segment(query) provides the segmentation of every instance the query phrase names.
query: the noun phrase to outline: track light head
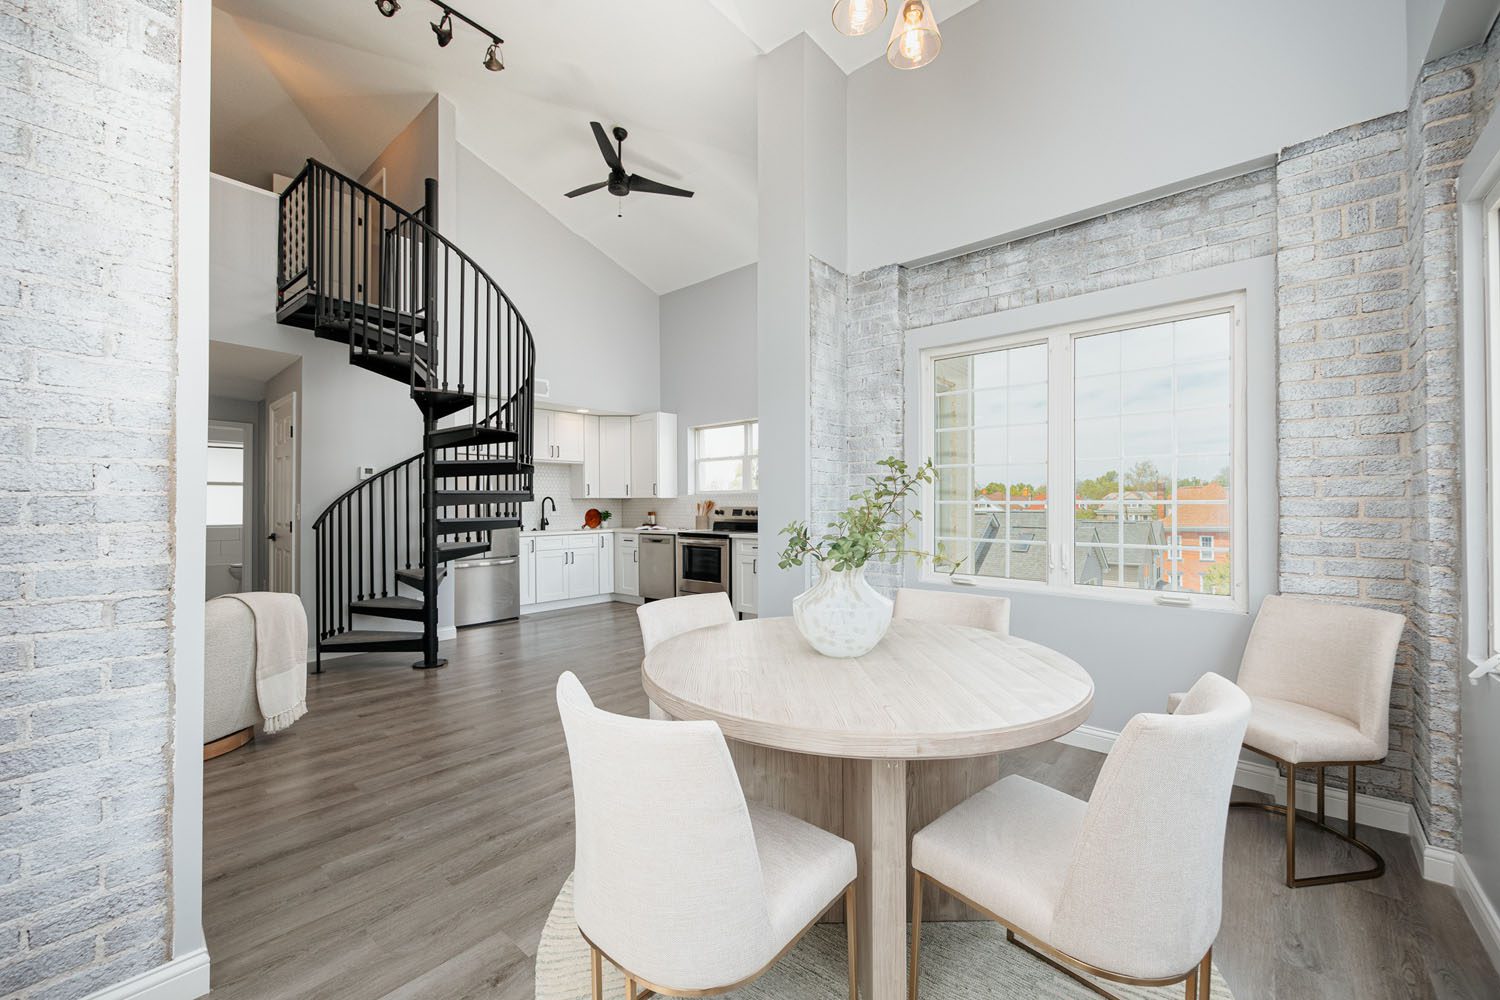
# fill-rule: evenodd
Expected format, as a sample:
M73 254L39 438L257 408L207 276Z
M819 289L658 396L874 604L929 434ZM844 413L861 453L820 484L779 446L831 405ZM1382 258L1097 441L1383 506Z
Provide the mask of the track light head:
M440 21L432 23L431 27L436 37L437 42L440 47L446 47L451 41L453 37L453 29L450 14L446 9Z
M400 3L396 0L375 0L375 5L381 14L388 18L393 17L400 9Z
M498 43L492 42L488 48L483 64L486 69L493 72L501 72L505 67L498 48Z

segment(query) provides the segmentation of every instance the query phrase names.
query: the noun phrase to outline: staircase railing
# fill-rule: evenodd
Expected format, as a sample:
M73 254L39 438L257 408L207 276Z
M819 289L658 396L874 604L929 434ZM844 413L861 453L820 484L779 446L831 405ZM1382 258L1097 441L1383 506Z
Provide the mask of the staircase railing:
M320 640L352 630L350 602L398 595L396 572L423 565L422 492L424 454L417 454L365 479L335 499L316 519L313 526L317 582L315 628Z
M283 305L305 295L313 308L313 326L347 328L351 360L405 360L413 390L473 395L473 403L452 410L477 427L504 401L519 400L521 405L508 408L508 426L518 437L511 454L521 464L531 464L534 418L532 386L536 348L526 320L500 286L465 253L415 213L313 159L280 196L281 230L278 259L278 290Z

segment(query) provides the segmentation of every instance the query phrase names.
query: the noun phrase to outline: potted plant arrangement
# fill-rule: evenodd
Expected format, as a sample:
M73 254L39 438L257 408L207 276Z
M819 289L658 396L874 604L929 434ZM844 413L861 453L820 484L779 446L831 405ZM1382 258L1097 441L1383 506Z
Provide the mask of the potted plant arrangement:
M947 558L940 548L931 554L908 547L921 511L905 503L924 484L931 484L936 476L931 459L911 470L901 458L889 457L876 463L888 471L882 476L870 476L867 488L851 497L853 503L815 540L806 522L794 522L780 532L790 538L777 563L783 569L802 566L808 558L819 565L819 577L812 587L793 600L793 617L800 632L813 648L829 657L858 657L877 646L890 625L893 603L871 587L864 576L870 560L898 562L906 558L931 561L935 567L955 573L961 563Z

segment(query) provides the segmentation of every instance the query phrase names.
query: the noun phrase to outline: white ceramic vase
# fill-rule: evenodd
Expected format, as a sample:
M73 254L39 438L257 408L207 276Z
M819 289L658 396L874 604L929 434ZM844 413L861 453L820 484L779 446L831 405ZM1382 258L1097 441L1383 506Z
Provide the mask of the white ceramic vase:
M865 567L844 571L822 570L816 584L793 600L793 617L800 632L814 649L825 656L843 658L863 656L877 645L889 627L894 603L874 590L865 579Z

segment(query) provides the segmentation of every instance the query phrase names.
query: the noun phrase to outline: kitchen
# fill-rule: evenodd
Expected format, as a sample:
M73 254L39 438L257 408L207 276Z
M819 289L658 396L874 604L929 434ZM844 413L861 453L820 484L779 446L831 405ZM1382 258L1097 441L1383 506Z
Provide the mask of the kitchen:
M521 528L493 533L491 551L455 563L455 623L462 628L512 620L525 614L558 611L612 601L639 603L691 593L726 593L740 617L756 615L759 565L758 509L754 490L758 468L758 423L753 420L680 429L678 414L663 412L623 415L537 407L535 501L524 505ZM686 447L685 461L678 461L682 444Z

